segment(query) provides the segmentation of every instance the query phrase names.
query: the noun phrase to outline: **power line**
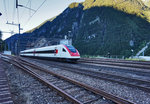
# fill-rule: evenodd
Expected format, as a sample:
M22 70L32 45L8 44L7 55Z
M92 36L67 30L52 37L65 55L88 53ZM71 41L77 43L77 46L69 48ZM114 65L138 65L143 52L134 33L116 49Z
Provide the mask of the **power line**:
M4 5L4 9L6 17L6 21L8 21L8 17L7 13L6 2L5 1L7 0L3 0ZM6 27L9 28L9 26Z
M17 38L16 41L17 39L16 45L17 43L16 50L16 54L18 54L20 50L20 45L19 47L20 43L20 40L17 36ZM9 23L8 20L6 24L11 25L18 26L19 30L19 36L20 34L20 29L21 31L20 24L15 24L12 22L13 23ZM17 7L17 9L18 9L18 8Z
M46 1L47 0L44 0L41 5L37 8L35 12L30 16L25 25L26 27L27 24L31 19L34 15L42 6Z
M17 15L18 25L20 21L19 20L19 9L17 7Z
M5 12L6 17L6 21L8 21L7 11L6 6L6 2L5 1L7 0L3 0Z
M8 1L7 4L8 4L8 6L7 6L7 12L8 12L7 16L8 16L8 21L10 18L9 17L11 16L9 14L10 13L10 9L9 9L9 0L7 0ZM6 1L6 0L5 0Z
M15 24L14 22L10 23L9 24L8 20L6 24L11 25L18 26L19 32L20 35L20 30L22 30L22 28L20 28L20 24Z
M19 0L14 0L13 12L12 17L12 24L16 16L17 18L18 24L20 24L20 16L18 5L19 7L23 7L30 10L29 12L30 16L27 21L25 25L27 25L27 24L31 19L43 5L46 1L46 0L43 1L36 10L32 9L31 8L31 0L28 0L26 4L26 6L20 5L18 3ZM6 0L3 0L5 12L6 17L5 15L6 18L6 21L8 21L8 9L6 5ZM35 12L32 14L31 15L31 10ZM8 5L10 5L9 2L8 0ZM23 13L22 14L25 12L23 10ZM18 14L17 15L17 16L14 15ZM22 18L23 15L21 15ZM16 10L17 7L17 12Z
M20 24L19 21L20 23L19 18L19 12L18 5L19 7L18 2L18 0L16 0L16 4L17 12L17 16L18 24Z
M28 0L26 4L26 8L27 7L29 3L31 0ZM22 17L24 13L25 9L24 9L22 13L20 18L22 18Z
M31 9L29 12L29 16L31 16ZM31 0L30 1L29 7L31 8Z
M18 5L21 7L23 7L30 10L35 11L37 11L33 9L22 5Z
M14 21L15 15L15 4L16 6L15 0L14 1L14 5L12 17L12 21Z

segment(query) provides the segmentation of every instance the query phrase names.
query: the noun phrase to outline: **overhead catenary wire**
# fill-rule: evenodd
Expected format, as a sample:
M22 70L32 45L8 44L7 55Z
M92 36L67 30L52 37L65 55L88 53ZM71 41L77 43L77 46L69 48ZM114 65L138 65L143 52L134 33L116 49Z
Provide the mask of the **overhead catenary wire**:
M17 7L17 15L18 25L20 23L19 18L19 9Z
M24 15L25 9L24 9L20 16L21 20ZM31 1L32 0L28 0L25 6L26 8L28 5Z
M31 10L29 10L29 16L31 16ZM29 7L31 8L31 0L30 1Z
M14 4L13 2L13 6L12 7L11 5L12 9L9 7L7 6L10 6L10 0L3 0L5 14L5 18L7 23L10 23L8 22L10 17L11 20L12 18L11 22L12 20L12 25L16 20L18 25L19 23L20 25L20 19L22 19L22 18L25 13L24 14L25 8L23 12L20 11L18 7L16 10L16 0L13 0ZM32 18L38 11L43 5L47 0L43 0L43 2L41 2L41 3L38 7L38 8L34 10L35 9L31 9L32 4L31 6L31 0L27 0L26 5L27 6L19 5L18 3L18 6L23 7L27 7L28 10L29 8L29 19L28 17L27 21L24 26L26 26L28 23ZM11 13L7 13L10 11L9 10L8 10L9 8L11 12L12 10L11 16L9 16L7 15ZM22 16L21 14L22 12Z
M6 5L7 9L7 14L9 20L10 18L10 14L9 16L10 11L9 6L9 0L7 0L8 2L7 3L7 7Z
M31 19L35 14L42 6L47 0L44 0L40 6L36 9L34 13L30 16L25 25L26 26Z
M17 0L14 0L13 12L12 17L12 21L14 21L16 10L15 11L16 7L15 9L16 2L15 1Z
M6 21L8 21L8 17L7 13L6 2L5 1L7 0L3 0L5 13L6 17Z
M8 13L6 4L6 0L3 0L4 6L5 15L6 19L6 22L8 22L8 14L6 13ZM7 25L8 30L9 28L9 26Z

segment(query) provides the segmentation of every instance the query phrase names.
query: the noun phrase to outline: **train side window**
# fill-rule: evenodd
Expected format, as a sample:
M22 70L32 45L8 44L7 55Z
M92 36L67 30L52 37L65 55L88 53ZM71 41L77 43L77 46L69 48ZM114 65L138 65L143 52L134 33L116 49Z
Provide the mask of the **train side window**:
M61 51L65 52L67 51L63 48L63 50Z

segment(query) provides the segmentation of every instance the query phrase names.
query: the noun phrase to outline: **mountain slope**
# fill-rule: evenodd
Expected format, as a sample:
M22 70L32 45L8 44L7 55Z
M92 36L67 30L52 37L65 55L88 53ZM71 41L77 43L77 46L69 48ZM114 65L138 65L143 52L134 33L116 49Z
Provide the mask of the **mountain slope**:
M54 20L57 16L54 17L45 21L36 27L32 29L25 32L26 33L31 33L35 30L38 29L44 24L49 21L50 21L50 22Z
M150 7L150 0L142 0L145 5L149 7Z
M14 44L13 49L15 53L17 38L19 39L20 49L18 50L23 50L28 48L32 48L35 46L42 46L37 44L49 45L58 44L59 40L64 38L65 35L69 35L73 40L73 45L80 51L81 55L105 55L109 52L112 55L120 55L128 57L132 55L132 49L134 54L138 52L144 44L150 41L150 23L147 21L148 17L144 14L142 14L142 11L149 12L149 8L143 2L139 0L87 0L82 3L73 3L65 10L59 15L54 19L52 21L48 21L37 28L36 28L29 32L23 34L19 36L15 35L12 39ZM10 44L11 38L5 40ZM70 35L67 31L71 31ZM46 43L40 43L44 41ZM147 18L145 19L142 18Z
M93 8L87 9L84 13L84 17L82 23L81 22L81 27L78 34L79 34L76 40L75 45L80 50L81 54L85 54L84 53L91 55L93 54L96 55L106 55L108 52L112 54L110 55L122 55L129 56L133 53L131 53L131 49L133 49L135 53L136 52L137 52L140 47L141 44L145 41L149 41L150 38L149 33L150 35L149 27L150 29L150 24L144 20L134 15L130 15L123 12L118 11L110 7L111 8L105 7L95 7ZM131 40L134 44L134 46L130 46L130 42Z
M147 3L140 0L85 0L84 4L83 2L84 8L84 9L88 9L89 8L98 6L99 7L104 6L116 8L118 10L120 10L129 14L135 14L143 18L146 18L149 22L150 20L150 8L145 5Z

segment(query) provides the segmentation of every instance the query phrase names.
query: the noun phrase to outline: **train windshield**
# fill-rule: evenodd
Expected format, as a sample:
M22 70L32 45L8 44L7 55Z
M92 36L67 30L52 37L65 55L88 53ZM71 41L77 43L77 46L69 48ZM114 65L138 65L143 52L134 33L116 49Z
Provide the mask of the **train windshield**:
M72 46L70 45L66 45L69 50L74 53L76 53L76 49Z

